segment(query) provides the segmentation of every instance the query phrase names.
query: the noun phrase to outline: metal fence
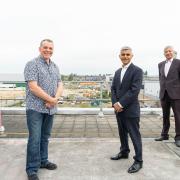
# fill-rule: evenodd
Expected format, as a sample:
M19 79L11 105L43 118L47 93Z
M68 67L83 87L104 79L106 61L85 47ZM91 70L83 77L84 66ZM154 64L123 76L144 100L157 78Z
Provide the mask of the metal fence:
M89 108L98 107L101 109L105 107L107 107L105 108L111 107L111 93L110 89L111 85L111 81L65 81L63 82L64 86L64 91L62 99L57 106L62 107L79 107L84 108L88 107ZM22 87L13 86L11 85L10 87L6 86L6 88L0 88L0 107L23 107L26 105L25 100L25 90L24 86ZM157 96L153 96L153 94L149 94L150 90L146 88L147 86L144 81L143 87L140 92L139 99L141 107L160 107L159 98L158 100ZM148 81L148 87L154 88L153 87L154 82L149 85L150 82ZM18 82L22 84L26 82Z

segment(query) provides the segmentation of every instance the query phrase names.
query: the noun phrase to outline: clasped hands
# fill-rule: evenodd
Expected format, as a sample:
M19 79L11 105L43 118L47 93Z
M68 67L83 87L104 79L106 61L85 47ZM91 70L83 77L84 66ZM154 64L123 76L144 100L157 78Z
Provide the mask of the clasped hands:
M118 102L117 102L113 105L115 112L122 112L123 110L123 109L122 105Z
M51 101L49 101L47 102L46 100L45 104L46 108L52 109L50 108L52 108L58 104L58 98L56 97L52 97Z

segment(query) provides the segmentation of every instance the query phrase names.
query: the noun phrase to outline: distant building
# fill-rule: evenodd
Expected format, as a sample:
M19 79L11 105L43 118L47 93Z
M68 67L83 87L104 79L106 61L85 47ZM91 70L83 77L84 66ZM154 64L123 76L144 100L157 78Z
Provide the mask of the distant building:
M113 74L106 74L106 82L111 82L113 79Z
M0 83L0 88L15 88L16 86L16 84L6 84Z
M151 96L157 99L159 98L159 92L160 88L159 81L159 77L157 76L144 76L143 80L143 84L144 94L147 95Z
M1 75L0 73L0 83L4 85L2 86L12 86L13 83L15 86L16 87L25 87L24 77L23 74L16 74L14 73L10 74L6 73L2 73Z
M0 87L3 88L8 87L6 88L21 87L25 87L25 83L23 74L0 74ZM159 97L159 88L160 90L159 84L159 80L158 76L144 76L143 81L143 93L152 97L157 98ZM102 88L108 90L109 93L113 78L113 75L111 74L107 74L103 75L99 74L100 75L73 75L73 81L104 81L105 83Z
M107 76L103 75L99 74L100 75L74 75L73 77L73 81L105 81L106 77Z

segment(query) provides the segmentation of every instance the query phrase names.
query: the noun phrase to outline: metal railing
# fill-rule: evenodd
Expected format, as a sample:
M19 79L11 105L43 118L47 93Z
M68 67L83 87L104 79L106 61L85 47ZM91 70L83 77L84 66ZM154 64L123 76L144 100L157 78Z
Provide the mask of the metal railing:
M101 112L103 107L111 107L111 102L110 93L111 82L103 81L65 81L63 82L64 86L64 92L63 99L60 103L59 107L93 107L99 107ZM3 91L3 96L1 92L0 95L0 107L7 107L18 106L20 107L25 106L25 90L24 86L21 90L21 87L15 88L16 87L7 89L9 88L0 89L0 92ZM141 106L142 107L160 107L159 99L157 97L153 97L153 95L146 94L145 89L145 88L141 90L139 98ZM20 93L19 94L17 89L19 89ZM20 82L21 84L24 82ZM144 87L146 87L145 84ZM7 95L6 93L7 90Z

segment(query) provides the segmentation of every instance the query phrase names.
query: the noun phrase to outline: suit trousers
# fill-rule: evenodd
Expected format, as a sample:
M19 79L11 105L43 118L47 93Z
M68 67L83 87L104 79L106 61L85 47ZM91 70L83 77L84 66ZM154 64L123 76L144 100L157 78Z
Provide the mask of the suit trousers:
M163 114L163 126L161 134L161 136L167 137L169 136L168 134L170 126L170 109L172 106L173 114L174 112L175 124L175 130L176 134L175 136L175 140L180 140L180 99L171 99L168 94L166 90L163 98L161 101L162 110Z
M125 117L119 113L116 113L117 122L118 126L120 141L121 142L120 151L123 154L127 154L130 152L128 140L128 134L129 134L133 144L135 152L134 160L140 162L142 162L142 144L141 135L139 129L139 123L140 119L139 117L131 118Z

